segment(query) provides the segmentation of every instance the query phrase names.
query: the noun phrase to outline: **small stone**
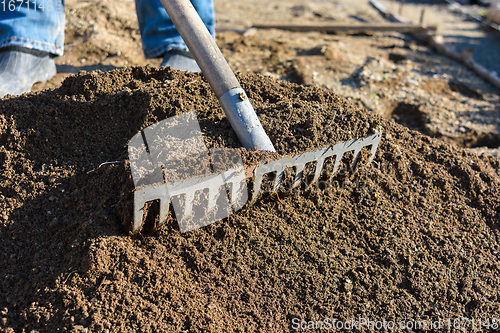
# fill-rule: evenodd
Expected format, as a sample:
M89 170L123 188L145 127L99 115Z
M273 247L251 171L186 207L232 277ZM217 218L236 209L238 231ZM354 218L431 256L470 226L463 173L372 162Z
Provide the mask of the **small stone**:
M75 332L82 333L87 333L88 331L88 329L81 325L77 325L73 326L73 329L77 331Z

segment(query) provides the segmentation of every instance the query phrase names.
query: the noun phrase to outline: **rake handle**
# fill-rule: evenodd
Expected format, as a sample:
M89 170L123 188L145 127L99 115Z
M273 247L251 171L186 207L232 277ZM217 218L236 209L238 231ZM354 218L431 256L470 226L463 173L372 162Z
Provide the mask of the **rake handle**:
M245 93L205 25L189 0L160 0L174 24L212 88L240 142L245 148L271 151L275 151L272 143L263 128Z

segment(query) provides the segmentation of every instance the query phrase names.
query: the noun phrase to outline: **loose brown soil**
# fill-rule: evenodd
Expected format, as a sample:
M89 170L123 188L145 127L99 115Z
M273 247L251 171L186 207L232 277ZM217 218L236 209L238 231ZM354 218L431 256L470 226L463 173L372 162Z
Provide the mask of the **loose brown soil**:
M67 78L60 88L0 101L0 207L2 213L0 227L0 306L2 331L143 332L283 332L292 330L293 318L316 321L328 317L344 321L362 318L392 321L500 318L499 220L500 216L500 161L489 156L479 156L361 110L343 98L327 90L288 83L259 75L239 75L240 80L280 155L293 155L382 130L384 134L372 166L336 177L326 189L266 196L226 219L182 235L173 221L155 233L130 236L125 232L130 221L123 212L130 208L131 178L127 162L127 141L141 129L180 112L196 110L208 148L240 146L203 75L147 67L134 67L103 73L83 73ZM245 164L254 164L263 157L253 152L244 153Z
M80 70L109 70L125 66L159 65L160 59L144 60L133 1L66 1L65 55L57 59L58 73L51 81L36 85L33 90L56 89L0 100L0 332L293 332L293 318L310 321L332 318L344 321L364 319L401 322L441 320L443 330L448 327L446 320L462 317L476 320L476 331L496 331L495 325L478 327L478 320L500 318L499 205L500 160L476 155L462 146L498 154L499 138L499 91L470 71L400 33L325 34L321 32L293 32L262 29L244 37L232 29L246 29L254 23L348 23L384 21L366 1L341 0L332 2L216 0L217 42L233 70L263 75L238 75L277 151L276 155L244 150L240 145L203 76L150 67L127 68L107 73L76 73ZM133 188L127 156L127 141L140 130L167 117L193 110L198 114L207 148L238 148L246 166L284 155L294 155L382 130L384 135L372 166L323 177L320 188L265 196L225 220L181 235L172 214L161 230L130 236ZM489 51L476 53L476 59L486 66L498 64L497 43L487 44L492 38L478 25L440 5L407 2L403 15L416 23L425 7L427 24L437 24L446 41ZM157 208L152 204L146 223L154 223ZM398 11L395 2L382 0L389 8ZM275 80L271 77L307 85L301 86ZM461 331L473 331L470 322Z

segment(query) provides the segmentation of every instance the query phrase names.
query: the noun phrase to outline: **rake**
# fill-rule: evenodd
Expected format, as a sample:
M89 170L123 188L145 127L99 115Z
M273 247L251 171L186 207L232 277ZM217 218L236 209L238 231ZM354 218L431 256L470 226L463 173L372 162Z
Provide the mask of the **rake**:
M160 201L159 221L153 228L158 228L167 221L169 209L172 202L181 233L196 229L230 216L243 207L250 198L247 187L247 172L237 151L228 149L207 152L195 113L191 111L165 120L151 126L136 134L130 141L128 147L131 170L135 186L134 201L134 219L132 233L140 231L145 219L144 208L146 203L156 200ZM271 141L265 132L248 98L198 14L188 0L160 0L212 88L240 142L244 148L271 151L275 151ZM367 137L339 143L332 147L327 147L292 157L288 157L259 164L253 171L254 183L250 203L254 204L261 193L261 186L264 175L274 173L275 179L271 192L277 192L284 173L289 168L295 169L295 178L292 188L299 186L304 175L304 167L312 162L315 166L315 173L311 185L319 180L326 158L335 157L334 174L338 171L341 160L345 153L353 150L354 156L351 167L357 164L361 150L365 147L371 147L371 155L368 162L373 161L382 133L376 133ZM233 155L229 160L218 164L213 161L228 155ZM169 173L174 173L177 178L173 180L169 178ZM191 161L193 167L186 167L186 161Z
M310 186L317 183L324 169L326 159L334 157L332 176L338 172L344 155L349 152L353 152L353 159L350 166L351 171L357 166L361 152L365 148L370 148L370 154L367 163L372 163L383 133L376 133L363 138L341 142L331 147L325 147L298 155L260 163L252 171L245 169L238 151L234 149L214 149L209 154L205 146L195 112L191 111L169 118L150 126L137 134L130 140L128 148L132 176L136 188L134 195L134 219L132 233L140 231L143 225L145 203L159 200L159 222L150 229L157 229L167 221L170 205L173 205L180 231L185 232L202 227L229 216L243 207L247 202L254 204L264 191L261 186L265 175L274 176L274 182L269 192L277 193L285 173L289 169L295 169L295 177L291 188L298 187L307 176L304 171L307 165L314 166L315 170L312 181L308 182ZM184 180L170 181L168 171L178 171L182 165L184 171L175 173L176 177ZM254 184L251 192L247 187L247 176L250 172Z

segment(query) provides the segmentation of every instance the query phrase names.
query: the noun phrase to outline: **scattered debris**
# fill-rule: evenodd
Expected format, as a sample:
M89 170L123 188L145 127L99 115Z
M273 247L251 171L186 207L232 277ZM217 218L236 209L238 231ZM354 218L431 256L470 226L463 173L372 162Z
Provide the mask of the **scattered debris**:
M407 59L407 56L403 54L395 53L390 53L389 56L389 60L393 61L395 63L399 63Z
M321 31L329 33L346 32L386 32L390 31L414 33L422 33L430 31L437 31L437 26L428 26L404 23L393 23L389 24L385 23L376 23L354 24L341 23L337 24L276 24L266 23L253 24L253 28L266 29L279 29L293 31Z
M483 95L477 91L468 87L464 84L456 81L449 81L449 86L452 91L455 91L461 93L462 95L481 100L483 99Z
M474 61L473 56L473 51L470 49L466 49L461 53L457 52L453 45L444 43L442 35L432 35L428 33L413 33L414 38L426 43L437 51L463 64L500 89L500 78L496 72L491 72L483 66ZM383 14L385 18L394 22L403 23L407 22L399 15L392 13L378 0L370 0L370 2L377 10Z
M500 20L498 9L496 11L495 6L491 6L488 10L486 16L481 15L463 6L459 3L453 0L446 0L452 7L456 11L462 14L464 14L480 23L483 26L497 32L500 32L500 27L499 22L496 22L496 20Z

